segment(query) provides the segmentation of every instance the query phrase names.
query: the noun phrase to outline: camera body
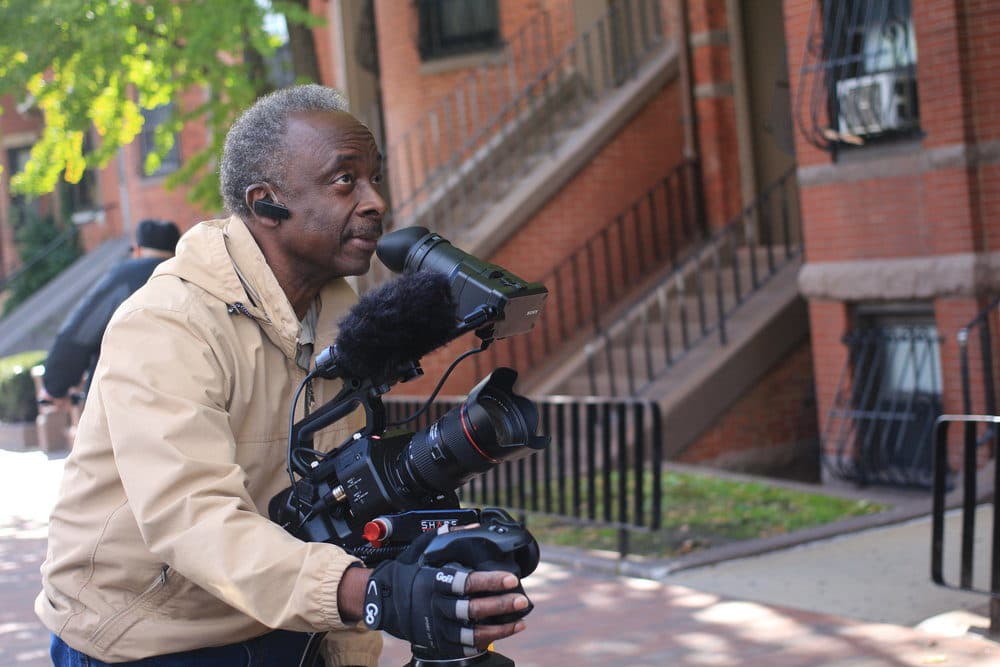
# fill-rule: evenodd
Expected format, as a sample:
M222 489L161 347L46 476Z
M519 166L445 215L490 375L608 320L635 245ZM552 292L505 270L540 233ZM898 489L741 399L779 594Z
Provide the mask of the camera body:
M444 524L461 525L483 521L482 510L461 509L456 490L467 481L505 461L519 459L545 447L550 439L536 434L539 419L534 403L513 391L517 373L509 368L497 368L469 393L468 399L420 431L390 430L381 398L393 385L420 375L419 357L467 332L475 331L484 350L494 339L531 330L548 292L542 284L525 281L503 268L482 262L422 227L408 227L387 235L378 243L378 257L403 277L363 297L342 322L337 342L319 354L311 377L341 378L343 386L335 398L291 426L287 466L292 484L270 500L269 517L301 540L334 543L371 565L398 552L422 531ZM321 453L311 448L313 434L360 408L365 411L365 426L333 452Z
M518 374L510 368L498 368L479 383L461 404L421 431L387 430L381 394L387 387L374 385L368 380L347 382L339 397L295 425L294 432L301 443L307 443L313 432L363 405L366 415L366 427L328 455L321 455L306 446L294 447L290 458L300 480L274 497L269 504L269 516L301 540L334 543L371 564L394 554L383 549L388 542L404 548L417 533L446 524L463 525L481 521L477 510L462 510L455 490L471 478L489 470L502 461L519 459L547 446L549 438L534 434L539 420L534 403L512 391Z
M523 280L503 267L483 261L457 248L439 235L424 228L414 226L394 231L380 240L376 252L381 261L393 271L407 273L429 270L447 276L460 320L469 323L470 329L488 323L492 326L492 338L500 339L529 331L534 325L541 313L547 290L542 284Z
M407 487L398 474L397 465L414 435L409 432L395 432L377 436L361 436L349 441L337 450L337 454L324 459L311 472L271 501L271 517L286 527L293 535L305 541L332 543L352 552L370 542L365 531L366 524L387 515L392 515L414 510L459 510L459 500L454 492L432 495ZM450 521L455 515L441 514L442 520L452 525L471 523L468 516L460 515L461 521Z

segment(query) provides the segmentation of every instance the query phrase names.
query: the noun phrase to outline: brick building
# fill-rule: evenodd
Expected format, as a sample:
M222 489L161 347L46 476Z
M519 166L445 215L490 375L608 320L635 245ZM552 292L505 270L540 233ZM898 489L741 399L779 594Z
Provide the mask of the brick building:
M826 454L835 473L921 483L930 467L929 429L936 414L969 412L962 400L958 332L984 309L997 288L991 239L997 235L997 141L1000 129L996 107L1000 86L996 76L996 29L1000 21L1000 8L993 2L912 2L844 3L835 11L804 1L785 3L786 33L798 125L796 147L806 260L800 279L801 292L809 301L818 406L825 429ZM985 403L989 394L974 349L971 411L996 411ZM852 445L878 465L860 468L850 455ZM821 34L828 52L815 48ZM817 98L828 107L816 112Z
M339 87L380 138L386 155L394 227L420 223L469 251L550 289L543 319L531 334L497 342L474 362L461 365L445 389L462 394L493 365L508 364L520 370L523 389L538 394L612 394L656 402L663 413L668 457L747 470L781 471L804 478L926 485L930 425L938 413L963 411L956 332L983 309L996 288L990 216L997 213L997 102L995 30L1000 25L1000 6L985 0L849 0L461 0L314 0L312 10L328 20L315 31L324 82ZM120 233L132 221L166 208L183 226L201 216L132 170L139 148L133 145L98 178L104 222L92 226L95 238ZM467 341L457 341L423 360L427 377L404 390L423 393ZM974 369L975 409L985 409L987 377ZM4 128L5 159L12 159L8 136L30 143L30 131ZM198 136L194 127L180 141L180 160ZM376 269L362 287L386 274Z
M83 249L88 251L107 241L128 233L138 221L148 217L172 219L184 230L206 215L187 200L185 188L169 190L164 187L164 180L183 160L204 145L204 129L192 125L185 127L178 138L174 150L167 158L158 172L148 175L143 171L147 142L151 141L152 132L163 111L147 112L147 124L138 140L123 148L118 156L102 170L87 173L79 184L62 184L56 193L29 201L10 194L9 178L0 179L0 276L9 275L21 263L14 242L12 219L18 207L28 207L41 214L69 215L68 223L76 224ZM42 121L38 112L29 108L21 110L13 99L2 100L4 112L0 117L0 159L5 175L16 173L24 163L32 145L39 135Z

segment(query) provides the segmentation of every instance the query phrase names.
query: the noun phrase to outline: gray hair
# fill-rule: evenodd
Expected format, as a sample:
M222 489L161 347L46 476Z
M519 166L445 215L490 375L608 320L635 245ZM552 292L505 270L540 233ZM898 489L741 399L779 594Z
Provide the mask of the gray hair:
M280 89L260 98L234 122L226 136L220 166L221 193L225 206L230 213L249 218L251 212L245 201L246 189L253 184L267 181L279 189L284 189L287 163L284 141L289 116L297 112L320 111L347 111L347 105L342 95L334 89L314 84L309 84Z

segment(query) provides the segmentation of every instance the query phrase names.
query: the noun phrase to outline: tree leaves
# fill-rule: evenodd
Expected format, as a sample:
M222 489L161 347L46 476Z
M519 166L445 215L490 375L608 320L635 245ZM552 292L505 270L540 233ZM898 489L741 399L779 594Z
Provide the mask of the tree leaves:
M210 144L168 180L168 184L194 180L193 198L212 209L220 206L213 167L227 130L237 114L270 87L248 64L272 54L282 41L265 28L265 19L272 10L266 0L82 0L0 0L0 95L13 94L19 106L32 108L44 115L44 129L23 172L10 178L16 192L37 195L53 191L60 179L77 183L85 168L106 166L122 146L134 141L143 128L142 111L175 102L175 114L155 136L155 154L144 167L153 172L170 149L182 122L204 121ZM275 2L275 8L286 12L289 24L314 26L323 20L308 13L302 2ZM90 151L84 152L83 134L94 132ZM185 95L189 91L202 91L202 95Z

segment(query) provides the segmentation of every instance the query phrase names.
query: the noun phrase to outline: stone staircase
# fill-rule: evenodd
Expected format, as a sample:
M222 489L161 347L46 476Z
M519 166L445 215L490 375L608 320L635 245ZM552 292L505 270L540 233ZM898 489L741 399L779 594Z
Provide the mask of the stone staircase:
M386 229L418 225L434 230L471 254L485 258L550 198L612 138L677 72L677 47L666 38L658 0L625 0L612 4L607 13L540 67L533 64L530 77L511 77L522 82L515 95L501 99L499 104L485 105L479 81L492 81L491 69L485 65L452 94L387 150L393 190L392 216ZM376 263L369 275L358 281L361 290L388 280L388 271ZM459 138L445 136L439 128L456 125ZM462 132L477 113L482 119L472 132Z
M600 396L624 396L655 401L660 406L667 443L666 457L677 456L777 363L809 336L806 303L799 297L797 279L802 250L786 220L769 216L770 224L778 223L780 234L769 228L755 232L763 218L756 204L722 230L687 252L686 257L628 302L606 310L596 333L575 338L567 347L571 351L535 372L529 390L533 395ZM794 174L787 174L771 203L783 202L794 182ZM768 244L757 243L758 236L773 240Z
M107 241L78 259L66 269L0 320L0 357L26 351L45 350L50 346L62 322L88 289L93 285L115 264L128 256L131 239L124 237Z

